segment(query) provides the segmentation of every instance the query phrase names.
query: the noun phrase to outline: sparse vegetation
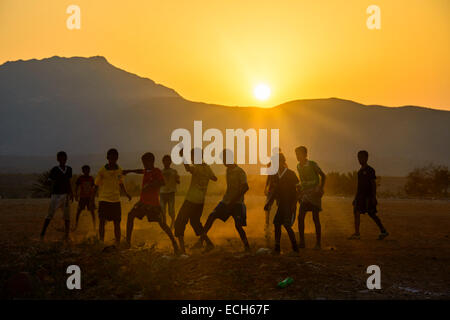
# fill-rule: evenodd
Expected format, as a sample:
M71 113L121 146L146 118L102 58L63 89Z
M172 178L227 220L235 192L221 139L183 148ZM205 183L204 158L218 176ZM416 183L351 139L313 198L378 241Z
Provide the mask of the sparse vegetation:
M332 172L328 173L326 177L325 192L328 195L350 196L354 195L357 185L357 171L346 173Z
M448 197L449 195L448 191L450 184L450 173L447 166L442 166L430 164L430 165L414 169L413 171L408 174L405 186L405 191L407 195L415 197Z
M38 176L36 180L33 184L31 188L33 198L46 198L50 197L52 184L49 178L50 171L45 171L45 172Z

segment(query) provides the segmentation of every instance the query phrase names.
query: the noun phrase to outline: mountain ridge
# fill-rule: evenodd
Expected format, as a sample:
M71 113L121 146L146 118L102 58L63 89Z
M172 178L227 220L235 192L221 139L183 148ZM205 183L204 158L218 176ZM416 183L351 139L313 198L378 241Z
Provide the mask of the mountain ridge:
M59 60L76 61L90 61L103 63L117 70L131 75L143 80L147 80L156 85L162 86L173 91L177 95L175 96L191 102L205 104L213 106L220 106L234 108L257 108L261 109L263 107L253 106L225 105L216 103L212 103L200 101L190 100L183 97L174 89L170 88L147 77L132 73L111 64L106 57L100 55L90 56L89 57L77 56L66 57L56 55L40 59L29 59L25 60L23 59L7 61L0 65L0 71L3 66L13 65L17 63L38 62L43 62ZM425 106L411 105L389 106L374 104L365 104L349 99L334 97L327 97L329 98L297 99L291 100L268 107L264 107L264 109L270 109L280 107L287 104L298 102L304 102L320 100L325 100L334 101L332 100L344 101L357 104L363 106L372 107L395 108L418 108L429 109L439 111L450 112L449 110L439 109Z
M360 149L368 149L375 164L384 174L402 175L415 166L433 162L449 166L450 152L448 148L450 116L449 111L416 106L387 107L378 105L366 105L350 100L336 98L292 100L270 108L229 106L186 100L174 90L147 78L130 73L114 66L102 56L66 58L57 56L49 58L7 62L0 66L0 156L0 168L11 171L11 156L23 157L52 155L59 150L65 150L70 154L101 154L110 147L116 147L124 153L136 154L150 149L167 154L175 143L170 141L170 133L177 128L187 128L192 132L193 120L202 120L204 128L217 128L222 131L228 128L280 128L280 143L282 150L291 150L299 145L307 145L313 158L321 161L327 170L348 171L355 167L355 153ZM294 163L293 154L286 151L289 162Z

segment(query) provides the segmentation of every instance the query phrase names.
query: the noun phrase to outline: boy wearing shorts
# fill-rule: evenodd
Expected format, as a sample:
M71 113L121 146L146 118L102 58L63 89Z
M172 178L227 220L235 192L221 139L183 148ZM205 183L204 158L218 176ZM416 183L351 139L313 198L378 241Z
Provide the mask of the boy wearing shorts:
M375 170L367 164L368 160L368 151L362 150L357 153L358 160L361 166L360 170L358 172L358 179L357 192L353 202L354 210L354 219L355 233L348 239L353 240L360 240L360 235L359 231L360 223L360 215L367 213L369 216L376 224L380 230L379 240L383 239L389 235L381 222L380 218L377 215L376 183L376 177Z
M206 235L202 237L204 230L201 220L207 188L210 180L217 181L217 178L211 169L211 167L203 162L199 164L184 164L185 170L192 175L190 185L186 195L185 200L182 205L175 221L175 235L179 242L181 251L185 254L184 233L187 224L189 221L196 235L201 237L197 243L192 248L202 248L204 240L209 246L213 245ZM191 159L194 160L195 149L191 149Z
M160 189L165 183L163 176L160 169L154 167L155 158L152 153L148 152L141 157L144 169L128 170L124 171L125 174L130 173L143 174L143 178L140 199L128 214L126 239L128 246L131 246L131 239L135 217L142 220L146 215L148 222L158 222L163 231L167 234L171 241L174 249L175 254L178 254L178 246L170 229L167 225L163 216L161 206L159 201Z
M127 192L124 185L124 176L121 168L117 163L119 155L117 149L110 149L107 153L107 157L108 163L99 170L95 180L95 191L98 190L99 206L98 210L99 220L99 233L100 241L104 242L105 230L105 225L107 221L112 221L114 224L114 232L116 245L120 245L121 233L120 225L121 221L121 206L120 197L121 191L125 194L130 201L131 197Z
M304 222L307 211L312 211L313 219L315 225L316 235L316 244L315 249L321 249L321 226L319 217L319 213L322 209L321 204L321 199L323 195L326 176L317 164L316 162L307 159L307 147L301 146L295 149L295 151L298 162L297 167L300 182L298 186L300 204L298 222L300 241L299 248L305 248L304 229Z
M226 167L226 180L227 188L223 198L209 216L205 224L203 237L205 238L213 223L217 218L225 222L227 221L229 217L233 217L235 223L235 227L240 237L246 252L250 251L250 247L243 227L246 226L246 207L244 203L244 195L249 189L246 174L244 170L234 163L234 159L232 151L226 149L221 154L223 162ZM206 249L207 251L212 249L213 247L212 243L209 243Z
M171 222L170 227L172 229L174 225L175 217L175 196L177 184L180 184L180 178L177 171L171 167L172 161L170 155L165 155L162 160L164 167L162 171L162 176L163 174L165 185L161 186L160 193L160 199L163 215L164 220L167 221L166 216L166 209L167 207L168 214L171 218Z
M44 222L40 236L40 239L43 240L48 226L57 209L62 208L64 215L64 240L69 240L70 222L70 201L73 201L73 195L70 181L72 177L72 167L66 166L67 158L67 154L63 151L57 152L57 160L60 164L52 168L49 174L49 179L52 183L51 190L51 199L47 217Z
M294 171L288 169L286 160L283 154L279 154L279 168L278 172L274 177L276 185L275 189L265 206L265 210L276 200L278 207L273 221L275 232L275 244L274 253L278 255L280 252L281 229L282 225L286 230L291 242L293 252L299 253L299 251L294 232L292 229L295 219L297 199L296 188L299 181Z
M83 165L82 170L83 174L76 180L75 198L78 203L78 207L76 215L76 223L74 228L74 232L78 225L80 215L83 210L86 209L90 211L92 217L94 232L96 227L95 218L94 189L95 183L94 179L90 174L90 167L87 165Z

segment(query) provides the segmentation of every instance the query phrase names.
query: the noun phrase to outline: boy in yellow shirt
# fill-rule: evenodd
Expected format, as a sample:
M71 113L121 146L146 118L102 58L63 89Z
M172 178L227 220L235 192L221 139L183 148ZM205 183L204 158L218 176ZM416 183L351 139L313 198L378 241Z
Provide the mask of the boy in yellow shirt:
M117 149L110 149L107 153L107 157L108 163L98 171L95 181L95 188L98 190L99 206L98 212L99 216L99 236L101 241L104 241L105 229L106 221L113 221L116 245L120 245L121 232L120 228L121 216L121 211L120 194L122 190L129 200L131 200L131 196L127 192L123 184L124 178L122 169L118 166L117 161L119 155Z

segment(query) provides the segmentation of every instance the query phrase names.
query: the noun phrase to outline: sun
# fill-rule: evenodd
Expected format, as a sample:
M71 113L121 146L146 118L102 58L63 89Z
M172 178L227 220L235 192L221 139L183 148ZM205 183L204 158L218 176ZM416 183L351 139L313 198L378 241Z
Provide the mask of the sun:
M271 90L269 86L265 84L257 84L259 85L255 86L253 93L254 93L255 98L261 101L265 101L269 98L271 94Z

